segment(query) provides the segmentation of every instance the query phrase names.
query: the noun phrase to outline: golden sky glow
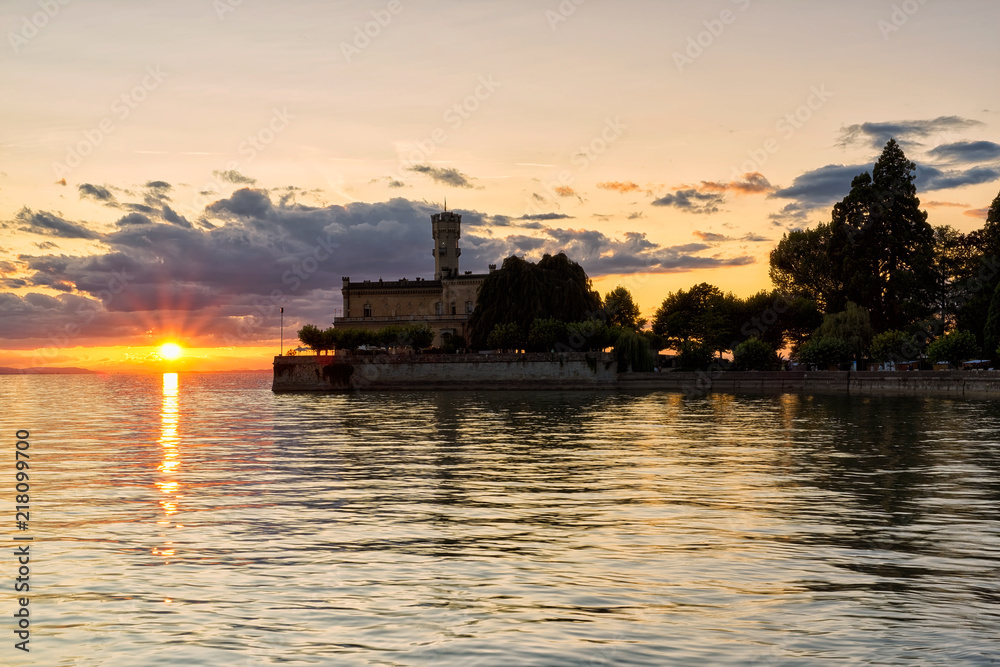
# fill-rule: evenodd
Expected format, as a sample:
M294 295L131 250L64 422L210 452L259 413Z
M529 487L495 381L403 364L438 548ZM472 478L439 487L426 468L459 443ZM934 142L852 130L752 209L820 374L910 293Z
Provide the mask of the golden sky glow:
M40 5L19 1L0 4L0 62L0 366L78 366L102 370L162 370L167 358L155 348L165 340L181 341L185 353L164 370L267 369L280 341L278 307L285 307L284 347L295 347L295 333L305 322L329 327L340 303L341 276L361 279L430 277L430 215L444 201L463 214L462 269L480 272L509 255L564 251L583 265L602 294L624 284L648 318L668 292L704 281L743 296L768 287L767 255L786 230L828 220L831 205L849 191L851 177L870 167L887 137L894 136L918 167L917 189L931 224L977 229L1000 186L1000 90L992 84L1000 52L1000 5L971 0L909 4L856 0L834 3L734 0L704 2L398 2L331 3L313 0L267 3L190 0L158 4L102 0L60 4L38 29L28 29Z

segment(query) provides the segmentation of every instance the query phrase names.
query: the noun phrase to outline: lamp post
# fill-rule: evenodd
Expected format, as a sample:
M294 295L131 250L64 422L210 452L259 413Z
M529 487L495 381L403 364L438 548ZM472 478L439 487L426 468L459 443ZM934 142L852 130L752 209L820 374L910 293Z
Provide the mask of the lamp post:
M279 327L280 331L279 336L280 336L279 349L279 356L283 356L283 307L279 307L279 315L280 323Z

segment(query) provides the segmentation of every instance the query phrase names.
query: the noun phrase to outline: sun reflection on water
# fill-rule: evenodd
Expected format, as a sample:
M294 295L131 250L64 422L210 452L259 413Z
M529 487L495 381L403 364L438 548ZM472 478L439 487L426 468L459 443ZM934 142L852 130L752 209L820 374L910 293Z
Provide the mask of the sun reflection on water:
M166 496L159 501L167 520L158 521L158 525L170 525L172 516L178 512L178 495L181 485L174 477L178 471L181 462L178 448L180 441L178 433L179 425L179 382L177 373L163 373L161 417L161 432L159 441L162 451L162 460L157 468L163 476L155 485ZM152 549L152 554L169 557L176 553L170 541L164 547Z

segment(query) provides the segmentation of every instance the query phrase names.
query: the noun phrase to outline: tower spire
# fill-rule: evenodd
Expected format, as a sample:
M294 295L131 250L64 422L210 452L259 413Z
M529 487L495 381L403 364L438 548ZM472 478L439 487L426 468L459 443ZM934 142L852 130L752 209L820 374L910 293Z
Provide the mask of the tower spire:
M444 211L447 212L447 199L445 195L444 200Z

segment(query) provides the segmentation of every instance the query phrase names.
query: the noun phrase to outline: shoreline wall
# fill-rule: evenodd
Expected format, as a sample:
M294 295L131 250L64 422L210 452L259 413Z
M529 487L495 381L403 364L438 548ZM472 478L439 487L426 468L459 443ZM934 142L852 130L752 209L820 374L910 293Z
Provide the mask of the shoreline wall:
M612 389L617 382L617 363L613 355L606 353L542 353L538 354L457 354L443 355L406 354L358 355L344 354L315 356L275 357L272 390L276 392L305 391L387 390L592 389Z
M275 357L272 390L276 392L320 392L362 390L481 390L514 389L663 391L680 392L693 396L709 393L828 393L862 395L923 395L1000 397L1000 371L856 371L684 372L618 373L614 356L607 353L542 353L538 354L368 355L349 354Z
M710 372L625 373L619 375L617 385L619 389L678 391L689 395L716 392L834 393L860 395L897 395L1000 396L1000 371L794 371L738 372L718 371Z

